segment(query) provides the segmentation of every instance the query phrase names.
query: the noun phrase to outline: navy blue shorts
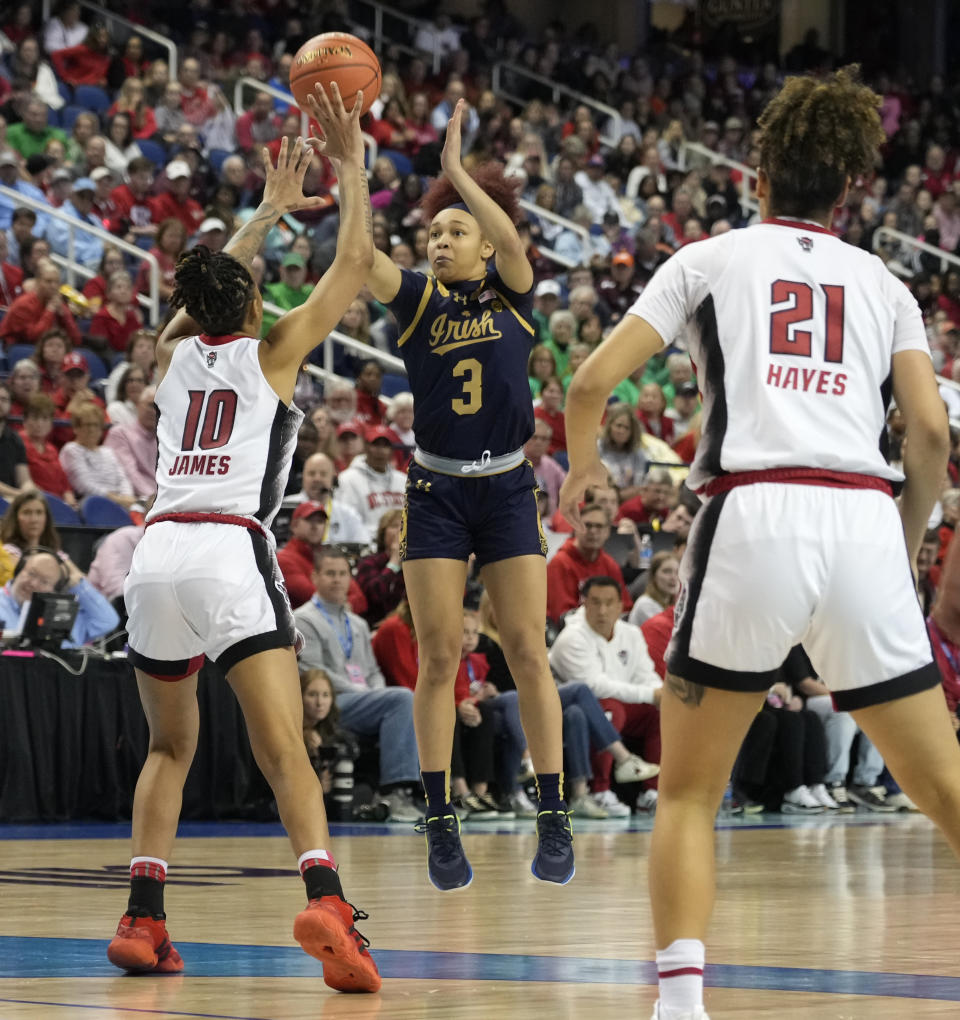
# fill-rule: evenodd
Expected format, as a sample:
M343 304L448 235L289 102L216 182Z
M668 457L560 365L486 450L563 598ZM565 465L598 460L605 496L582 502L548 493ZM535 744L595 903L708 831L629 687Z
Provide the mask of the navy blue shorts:
M489 563L524 555L547 555L547 542L541 526L536 497L537 485L532 466L526 460L520 466L498 475L460 478L428 470L412 461L408 470L400 543L401 560L444 558L466 561L471 553L476 553L478 569Z

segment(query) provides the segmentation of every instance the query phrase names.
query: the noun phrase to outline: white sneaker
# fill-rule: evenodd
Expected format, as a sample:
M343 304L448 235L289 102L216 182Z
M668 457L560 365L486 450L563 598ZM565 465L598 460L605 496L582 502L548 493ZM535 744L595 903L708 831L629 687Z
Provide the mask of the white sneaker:
M825 807L814 798L810 791L804 784L785 793L782 799L781 812L785 813L809 815L822 813Z
M510 796L510 805L516 818L537 818L537 807L530 799L522 787Z
M603 819L609 817L607 811L596 802L590 794L584 794L568 802L568 808L573 814L584 818Z
M658 999L654 1006L654 1011L651 1020L710 1020L710 1019L703 1006L696 1007L693 1011L678 1012L674 1011L666 1012L661 1009Z
M610 789L592 795L594 802L600 806L606 813L610 817L614 817L618 818L629 817L631 813L630 807L620 801Z
M905 792L901 791L897 793L889 794L885 797L886 804L896 807L898 811L915 812L919 812L919 808L909 797Z
M832 796L823 783L819 783L809 787L810 795L822 806L829 811L840 811L840 806Z
M619 783L643 782L659 774L660 766L646 761L637 755L631 754L628 758L616 765L613 770L613 778Z
M658 799L658 791L655 789L646 789L640 796L637 801L636 807L639 813L653 814L656 810Z
M396 788L388 794L379 798L381 803L387 806L389 813L388 820L398 822L416 822L423 816L423 812L415 806L411 796Z

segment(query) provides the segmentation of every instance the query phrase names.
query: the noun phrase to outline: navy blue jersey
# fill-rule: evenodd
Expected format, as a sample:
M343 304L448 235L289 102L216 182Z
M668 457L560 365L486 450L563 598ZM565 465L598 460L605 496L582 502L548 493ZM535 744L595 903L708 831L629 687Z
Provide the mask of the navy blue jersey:
M400 334L398 344L407 369L415 404L414 431L418 445L428 454L472 462L488 449L494 458L521 448L534 431L533 405L527 378L527 363L535 333L532 316L532 290L523 296L507 288L494 269L482 280L466 281L446 286L431 276L403 269L400 291L389 305L398 320Z

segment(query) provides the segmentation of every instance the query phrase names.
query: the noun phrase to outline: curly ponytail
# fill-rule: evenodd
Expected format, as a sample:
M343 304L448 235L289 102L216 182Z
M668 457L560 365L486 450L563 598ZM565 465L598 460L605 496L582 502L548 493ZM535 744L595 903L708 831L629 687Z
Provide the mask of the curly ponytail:
M868 87L859 82L859 65L850 65L822 79L810 77L791 77L767 106L757 122L762 132L760 166L769 178L773 211L782 215L804 216L832 209L842 192L847 179L870 172L874 165L878 147L885 139L878 111L882 99Z
M212 252L205 246L199 245L180 256L175 271L175 286L170 303L171 309L184 308L205 333L216 336L235 333L243 324L254 287L253 280L244 266L235 258L222 252Z
M491 160L477 167L470 175L489 197L493 199L516 225L522 217L522 210L519 204L519 180L507 178L504 173L504 168L500 163ZM445 175L440 174L431 184L420 200L419 204L424 214L425 222L429 223L440 211L454 204L463 202L463 198Z

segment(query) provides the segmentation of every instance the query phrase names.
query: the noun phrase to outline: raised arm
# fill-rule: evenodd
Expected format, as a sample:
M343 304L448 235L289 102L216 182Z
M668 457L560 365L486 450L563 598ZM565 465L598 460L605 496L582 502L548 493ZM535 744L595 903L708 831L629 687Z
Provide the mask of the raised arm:
M315 144L298 138L291 148L285 136L281 142L277 163L274 167L267 148L261 150L267 174L262 201L252 216L229 241L222 251L235 258L249 271L254 257L260 250L269 232L284 214L300 210L313 208L324 205L323 198L303 196L302 186L305 173L313 157ZM201 332L200 328L184 308L176 310L161 332L157 347L157 359L161 374L165 372L177 343L185 337Z
M374 247L372 237L372 216L359 120L362 93L358 92L353 111L345 111L338 88L334 82L329 97L318 84L315 95L309 98L314 118L321 126L325 138L316 146L330 161L338 177L341 215L335 259L304 304L284 314L273 327L261 349L261 364L268 380L283 399L292 399L297 374L304 359L337 324L366 281L374 264Z
M470 212L478 222L482 235L495 247L495 260L499 276L511 290L524 295L533 284L533 272L516 228L510 218L465 170L461 161L462 121L465 102L462 98L457 104L449 121L444 145L441 156L441 165L446 176L462 197Z

